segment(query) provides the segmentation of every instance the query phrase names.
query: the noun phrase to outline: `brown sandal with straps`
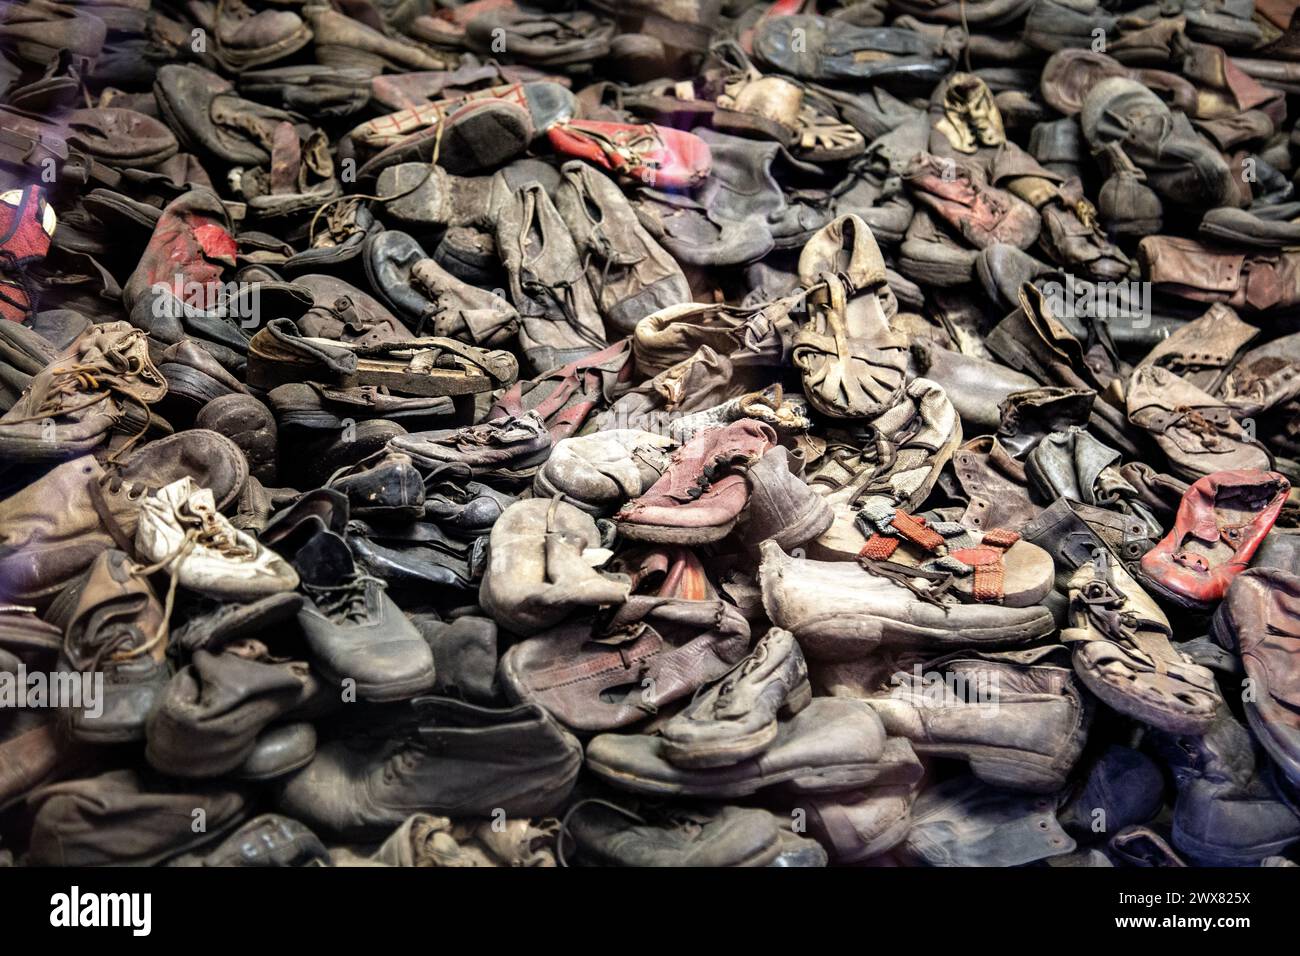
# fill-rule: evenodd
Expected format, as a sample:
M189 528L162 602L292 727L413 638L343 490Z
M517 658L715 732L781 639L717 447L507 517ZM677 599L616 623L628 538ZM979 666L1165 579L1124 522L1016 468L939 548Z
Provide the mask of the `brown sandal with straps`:
M933 525L923 517L896 510L888 524L887 533L874 532L859 553L859 561L869 570L895 570L903 574L918 571L951 575L946 587L967 602L997 604L1008 607L1027 607L1039 604L1054 585L1055 567L1050 554L1030 542L1022 541L1017 533L1003 529L992 529L981 532L946 524Z

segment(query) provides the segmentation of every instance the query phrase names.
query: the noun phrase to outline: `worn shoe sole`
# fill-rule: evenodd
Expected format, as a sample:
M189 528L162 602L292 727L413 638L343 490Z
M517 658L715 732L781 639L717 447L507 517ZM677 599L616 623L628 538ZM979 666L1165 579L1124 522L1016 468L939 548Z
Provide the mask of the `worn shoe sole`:
M168 383L168 398L175 397L186 399L201 406L226 395L235 394L231 389L200 370L177 363L163 363L158 369Z
M809 656L829 661L854 659L878 646L912 647L924 650L999 645L1020 645L1045 637L1055 630L1055 623L1049 611L1044 607L1041 617L1020 626L965 627L949 630L901 622L882 617L856 621L852 652L848 650L841 628L843 616L833 611L828 612L823 618L797 626L782 625L794 633Z
M322 409L306 409L301 411L281 412L278 416L278 423L281 429L298 428L314 431L342 429L343 420L331 413Z
M661 526L621 521L615 522L619 534L629 539L668 544L701 544L715 542L725 538L736 526L738 518L733 518L724 524L706 527L688 528Z
M1208 731L1214 720L1215 708L1212 702L1201 715L1180 710L1169 704L1162 704L1155 701L1145 701L1125 693L1122 685L1103 679L1095 668L1084 666L1080 659L1080 653L1085 645L1078 645L1072 657L1074 672L1082 682L1096 697L1113 710L1162 730L1176 734L1201 735ZM1187 698L1172 694L1174 703L1191 704ZM1136 683L1136 677L1129 677L1130 681Z
M1261 249L1280 249L1294 246L1300 241L1300 237L1277 234L1269 235L1261 235L1211 222L1202 221L1199 228L1199 234L1234 244Z
M1153 591L1159 596L1182 608L1193 611L1207 611L1215 607L1218 601L1202 602L1194 599L1170 589L1161 583L1153 579L1139 569L1137 577L1141 585Z
M358 698L372 703L386 703L407 700L431 689L436 679L435 665L431 664L427 669L416 676L399 681L379 683L368 683L351 676L346 677L354 683ZM343 686L344 677L317 658L313 664L326 682L338 687Z
M606 781L636 793L671 796L697 796L711 799L749 796L763 789L778 785L784 785L795 792L804 793L834 792L865 787L878 777L878 769L874 764L851 763L831 765L818 768L794 768L776 773L731 781L719 781L707 786L693 786L648 779L625 773L588 757L587 767Z
M496 168L523 153L532 141L533 132L527 112L524 108L505 110L502 105L513 107L514 104L494 104L500 111L477 109L447 122L441 145L439 163L453 175L469 175Z
M225 612L219 621L215 620L206 628L188 623L172 631L171 640L189 652L203 647L213 651L233 641L256 635L295 617L304 601L300 594L288 592L272 595L252 603L237 605L224 605L231 610ZM206 639L194 638L194 634L202 634L206 630Z
M63 724L72 739L83 743L95 745L109 745L142 741L146 739L144 719L137 726L111 731L95 729L93 724L88 724L76 720L74 711L70 711L65 715L61 715ZM158 697L162 697L162 687L158 692Z

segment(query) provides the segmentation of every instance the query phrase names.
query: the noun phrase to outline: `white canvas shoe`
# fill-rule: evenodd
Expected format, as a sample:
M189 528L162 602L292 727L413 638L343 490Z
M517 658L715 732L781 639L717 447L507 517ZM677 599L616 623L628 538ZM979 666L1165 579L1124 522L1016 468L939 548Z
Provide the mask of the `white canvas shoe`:
M136 540L137 548L142 557L170 573L177 584L215 598L246 601L297 588L299 575L284 559L232 525L216 508L212 492L196 484L192 478L186 477L165 486L142 502Z

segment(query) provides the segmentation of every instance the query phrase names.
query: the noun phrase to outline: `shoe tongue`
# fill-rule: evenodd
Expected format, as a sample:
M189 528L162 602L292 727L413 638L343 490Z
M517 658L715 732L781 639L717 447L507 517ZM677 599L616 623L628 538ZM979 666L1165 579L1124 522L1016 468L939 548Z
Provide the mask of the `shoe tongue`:
M322 531L315 535L302 546L292 561L304 584L319 586L334 586L354 576L356 569L352 553L343 537L328 531Z

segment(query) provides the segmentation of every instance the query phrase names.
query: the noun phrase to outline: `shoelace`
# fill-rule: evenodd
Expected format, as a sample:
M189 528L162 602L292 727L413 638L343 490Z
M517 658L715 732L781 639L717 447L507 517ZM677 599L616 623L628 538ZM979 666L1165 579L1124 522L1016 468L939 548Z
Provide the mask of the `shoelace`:
M51 373L51 383L35 412L31 415L21 419L11 419L12 422L40 420L53 412L68 414L89 407L102 399L105 394L127 394L120 387L119 379L138 375L144 370L140 362L115 350L104 353L101 361L81 361L53 369ZM63 403L67 398L82 394L87 396L84 401L67 407Z
M838 464L851 475L854 467L849 463L861 458L865 451L845 443L828 444L822 455L822 460L828 464L833 463ZM826 474L826 470L823 466L816 475L809 480L809 485L819 485L833 491L845 486L852 479Z
M1174 409L1175 417L1167 427L1171 428L1181 425L1199 436L1207 438L1218 438L1225 430L1222 426L1208 418L1190 406L1182 405Z
M644 147L661 148L665 145L652 123L638 128L638 134L629 137L625 144L620 144L602 132L586 128L581 128L575 131L592 140L607 155L620 161L623 166L641 165L653 169L662 168L662 163L649 157L641 155L639 151Z
M860 566L871 574L887 579L905 588L919 600L940 608L946 607L942 599L954 585L956 576L950 572L930 571L893 562L878 560L860 555L856 558ZM918 584L917 579L930 582L931 586L927 588Z
M603 288L609 281L609 277L615 269L625 272L642 260L636 257L619 256L617 251L608 237L603 234L597 234L592 237L592 249L584 257L582 265L582 273L587 274L593 257L599 260L601 264L599 287Z
M1136 621L1133 613L1122 610L1128 601L1114 586L1107 576L1102 579L1095 578L1077 592L1076 604L1079 609L1085 611L1098 629L1115 641L1128 644Z
M578 315L576 285L580 281L586 281L580 276L576 279L557 280L549 284L531 278L521 281L521 286L532 297L550 299L560 310L569 326L589 344L602 348L606 346L601 337L583 326Z
M559 308L569 326L590 344L603 349L606 345L600 337L584 328L579 320L575 286L578 281L585 281L585 265L576 278L558 279L545 283L531 274L525 275L521 267L520 274L520 288L531 298L551 302ZM534 188L525 188L521 237L536 231L545 246L546 238L538 214L538 205Z
M29 313L36 311L37 297L35 284L24 268L15 253L6 249L0 249L0 273L6 276L21 289L27 301L21 303L3 292L3 286L0 286L0 298L17 308Z
M388 202L412 194L422 187L433 174L433 170L440 155L441 142L445 125L442 105L438 105L434 122L437 126L431 160L427 163L424 175L409 189L387 196L367 194L349 194L335 197L321 204L316 210L309 224L308 248L314 247L317 222L325 209L337 204L347 202L373 201Z
M367 585L374 584L382 590L386 588L386 582L367 574L359 573L343 584L330 586L303 584L303 588L313 600L319 610L329 618L352 623L363 620L369 614L366 603Z
M1096 555L1094 579L1076 593L1072 606L1085 613L1100 632L1115 643L1146 658L1157 674L1168 675L1170 663L1179 661L1179 655L1168 642L1168 634L1151 633L1150 623L1144 632L1142 620L1136 612L1128 607L1128 600L1115 583L1108 556L1103 552Z
M114 395L137 404L142 414L142 427L106 459L112 463L118 462L147 432L149 425L149 412L147 403L120 387L119 377L139 375L143 370L140 364L111 351L103 362L89 363L83 362L52 370L52 384L33 413L26 416L7 419L11 425L45 420L54 414L67 415L95 405L107 395ZM83 401L65 404L65 399L82 394L87 395Z
M156 636L143 640L144 635L133 626L119 630L115 630L107 637L99 641L82 641L78 647L74 647L70 627L64 638L64 651L75 670L85 672L101 671L113 666L130 662L158 645ZM93 650L88 656L79 653L80 648L88 646Z
M869 497L886 496L897 504L897 495L887 478L905 444L900 444L885 438L883 434L877 432L873 443L864 448L862 457L863 461L872 465L877 480L869 481L850 499L849 504L854 507Z
M164 570L170 578L160 627L152 639L134 650L130 656L138 656L149 651L166 637L179 582L176 566L195 549L201 547L215 551L224 557L254 557L256 552L239 543L232 531L222 527L215 513L205 510L183 513L177 508L176 515L182 525L191 524L181 542L174 551L151 565L133 565L132 574L148 575ZM198 527L193 526L193 521L199 521Z
M891 440L873 426L865 426L864 445L860 448L844 443L828 446L822 457L838 464L848 473L846 478L820 473L809 481L809 485L820 485L834 492L852 483L857 472L864 467L871 467L877 476L887 476L897 458L898 453L904 445ZM889 485L874 482L863 486L847 503L851 506L857 506L865 498L883 494L892 498L895 494Z

